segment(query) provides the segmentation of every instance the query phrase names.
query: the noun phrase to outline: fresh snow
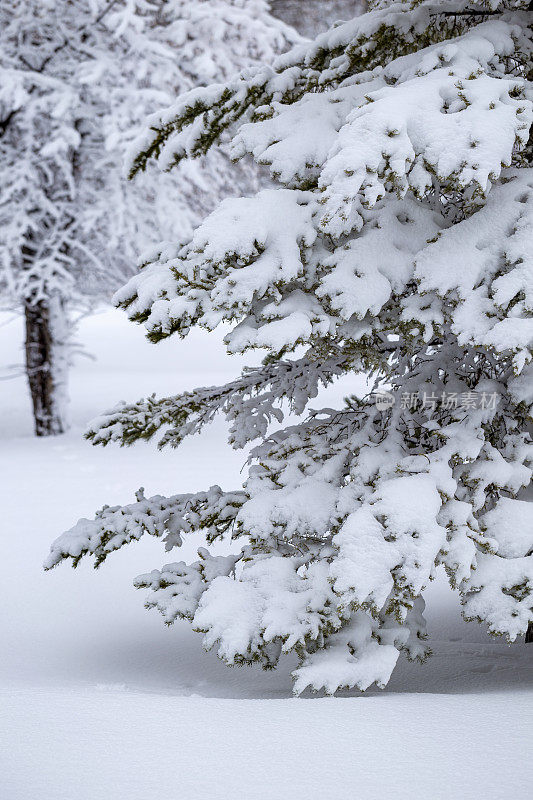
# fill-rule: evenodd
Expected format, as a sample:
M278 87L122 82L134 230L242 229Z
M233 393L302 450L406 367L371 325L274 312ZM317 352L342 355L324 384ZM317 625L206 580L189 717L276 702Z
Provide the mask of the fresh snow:
M444 799L528 797L525 713L521 725L506 693L469 694L467 714L462 694L398 694L358 699L323 699L307 701L273 699L247 700L138 694L103 686L91 690L14 692L0 695L7 711L6 742L8 754L13 741L21 742L28 761L9 758L2 768L9 798L53 798L57 800L143 800L148 797L182 798L186 800L226 800L233 797L272 800L296 797L373 800L398 797ZM513 695L517 705L526 701L526 693Z
M153 795L186 800L224 800L233 796L270 800L290 797L379 800L395 797L488 800L529 797L530 721L533 710L533 648L489 638L482 626L461 621L458 601L440 574L425 596L432 657L425 665L410 664L402 657L385 691L343 692L333 699L305 693L299 701L291 698L290 658L272 673L255 668L229 668L201 647L201 639L185 621L166 629L159 615L144 609L145 590L134 591L132 578L165 560L160 542L146 537L115 554L97 571L83 561L75 571L64 566L45 574L41 567L52 540L82 516L90 518L103 503L130 503L141 484L148 494L198 491L223 479L222 489L239 487L243 454L226 447L224 423L216 422L175 450L157 451L154 444L140 442L130 449L92 447L81 436L85 422L121 399L133 401L156 390L159 396L201 385L220 384L236 376L245 359L226 356L218 337L192 331L186 343L167 340L154 347L143 340L142 331L117 312L109 311L81 320L79 343L98 358L94 361L78 357L70 380L72 432L64 436L38 440L32 437L30 407L23 377L0 383L0 467L3 648L0 660L0 797L7 800L140 800ZM21 361L21 319L4 316L0 320L0 364L4 367ZM202 540L188 539L171 558L193 561ZM328 404L359 388L342 381L320 397Z

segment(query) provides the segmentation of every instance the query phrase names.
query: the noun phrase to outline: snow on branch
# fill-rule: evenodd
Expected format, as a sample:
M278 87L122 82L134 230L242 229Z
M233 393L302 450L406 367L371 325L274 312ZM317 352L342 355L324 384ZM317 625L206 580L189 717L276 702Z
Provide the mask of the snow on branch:
M422 1L413 7L410 3L375 4L374 9L358 18L334 27L309 44L299 45L274 60L271 65L245 71L228 82L193 90L180 98L177 103L147 119L145 131L132 143L127 160L130 165L130 178L145 167L151 158L159 160L160 169L168 170L185 158L203 156L224 133L250 117L254 123L277 115L279 107L294 103L314 90L334 89L347 82L370 83L381 75L388 81L400 81L406 78L387 69L391 63L398 67L406 56L406 65L420 62L420 49L432 42L440 42L469 29L472 20L479 21L469 15L462 21L461 14L469 4L464 2L435 3ZM508 44L509 33L524 36L518 27L492 16L493 11L501 15L507 11L507 4L497 3L478 19L491 16L480 36L486 35L495 48L490 55L479 50L474 55L474 72L489 61L509 56L513 49ZM440 54L440 66L444 67L449 58L450 49L437 44L427 48ZM526 11L527 2L512 3L518 10ZM454 17L443 16L443 11ZM468 73L456 76L466 78Z
M507 171L504 183L494 188L484 206L477 214L440 233L436 241L432 243L418 256L415 276L419 282L420 290L426 294L433 292L438 296L442 314L451 320L453 330L460 344L470 343L488 348L499 353L512 352L514 369L518 375L531 360L533 349L533 240L531 233L533 222L533 168ZM450 252L458 253L458 259L450 263Z
M103 507L96 515L94 520L80 519L74 527L55 539L44 565L49 570L63 560L71 558L74 568L84 556L93 556L95 568L99 567L110 553L133 541L138 541L145 533L163 539L167 551L182 544L182 535L200 530L204 530L207 541L213 541L224 534L232 527L237 513L245 497L243 492L224 492L216 485L205 492L177 495L168 498L157 495L146 499L142 488L136 494L137 502L126 506Z
M173 397L158 399L153 396L128 405L123 404L90 422L86 435L94 444L106 445L111 442L129 445L140 439L149 439L164 426L170 426L157 445L161 448L168 444L176 448L185 437L197 433L220 412L230 421L230 442L237 448L256 438L264 436L273 419L280 423L284 416L279 406L284 400L293 413L301 414L310 400L317 395L319 387L328 385L340 372L343 355L338 352L324 360L305 358L295 361L278 361L262 368L245 370L242 377L221 387L205 387Z

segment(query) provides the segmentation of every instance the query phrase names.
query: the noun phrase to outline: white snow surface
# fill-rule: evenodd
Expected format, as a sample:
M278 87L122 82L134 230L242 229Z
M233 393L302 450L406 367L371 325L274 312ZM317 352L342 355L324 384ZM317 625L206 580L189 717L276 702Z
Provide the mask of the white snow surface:
M53 539L82 516L90 517L105 503L128 503L142 484L148 494L199 491L217 482L225 489L238 488L244 455L226 446L224 423L215 423L176 451L158 452L152 443L140 443L129 449L93 447L81 437L86 421L121 399L132 401L155 391L159 396L198 386L225 382L236 375L245 359L226 356L219 337L193 331L185 342L167 340L154 347L143 340L142 330L128 322L120 312L106 311L81 321L79 340L98 360L77 359L70 380L72 430L64 436L39 441L32 436L29 401L23 377L0 382L0 552L2 567L2 644L0 652L0 797L4 800L142 800L150 796L196 800L318 798L377 800L395 798L495 800L530 797L530 721L533 710L533 647L490 639L480 625L461 621L458 600L440 575L427 594L427 615L433 656L424 666L401 660L385 691L341 692L337 698L291 697L290 658L274 673L254 668L229 668L201 648L201 639L184 621L166 629L158 615L143 609L143 593L133 590L132 578L162 563L162 544L147 537L115 554L97 571L83 561L75 571L63 565L45 574L41 565ZM22 359L22 320L0 316L0 375ZM363 387L354 378L322 393L326 403ZM188 539L174 558L191 560L204 541Z

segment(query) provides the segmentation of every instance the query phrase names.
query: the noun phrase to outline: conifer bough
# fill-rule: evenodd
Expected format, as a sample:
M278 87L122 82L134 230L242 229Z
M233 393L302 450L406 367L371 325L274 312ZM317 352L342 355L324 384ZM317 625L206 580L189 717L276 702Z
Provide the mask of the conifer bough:
M230 420L233 447L255 442L244 487L167 498L138 496L136 504L101 510L94 521L83 520L54 542L45 567L91 555L98 566L111 552L146 533L163 538L168 552L199 531L209 543L224 537L236 540L233 555L215 557L202 547L195 563L173 562L135 579L136 586L149 589L147 606L159 609L167 623L185 617L228 664L276 665L283 654L296 651L295 692L387 684L400 653L423 661L428 655L423 595L439 564L460 593L466 617L486 623L491 634L515 640L533 620L533 507L529 490L532 472L533 312L532 24L527 2L448 2L392 3L381 0L360 18L340 25L264 67L247 71L227 83L189 92L171 108L151 118L132 156L132 174L155 157L163 169L207 151L233 125L233 157L250 155L270 169L279 186L250 197L225 200L195 232L189 244L160 249L115 298L154 342L197 325L213 330L224 319L232 325L225 341L230 353L261 347L268 352L262 364L228 385L118 407L94 421L87 435L95 444L130 443L162 432L161 444L177 445L220 412ZM349 399L343 408L308 411L320 387L355 371L371 375L375 393L386 388L393 402L376 405L373 396ZM286 408L301 416L298 423L282 427Z

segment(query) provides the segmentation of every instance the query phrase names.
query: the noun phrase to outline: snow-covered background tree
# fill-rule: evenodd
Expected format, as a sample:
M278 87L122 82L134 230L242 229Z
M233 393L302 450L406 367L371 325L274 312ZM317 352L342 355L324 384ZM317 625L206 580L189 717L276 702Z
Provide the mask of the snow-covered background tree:
M297 30L305 37L312 38L330 27L339 20L348 20L362 13L366 5L366 0L271 0L270 6L273 14Z
M201 170L194 164L165 179L153 171L132 187L127 186L121 170L122 155L136 127L151 111L173 101L177 94L199 85L225 79L243 67L271 57L299 39L292 30L270 15L265 0L113 0L15 0L0 5L0 158L3 166L0 194L0 289L5 305L24 308L26 320L26 367L33 403L37 435L61 433L66 425L65 396L71 328L67 309L89 298L107 298L131 273L140 247L163 236L184 241L190 237L193 227L222 197L254 184L250 169L230 170L226 155L215 152Z
M92 522L84 519L54 542L45 567L91 555L98 567L110 553L147 533L162 538L168 552L199 531L209 544L225 537L237 540L235 552L214 556L203 546L195 563L174 561L136 578L135 585L149 590L146 607L159 609L166 623L185 617L228 664L260 663L273 668L282 654L296 651L295 690L385 686L402 651L410 660L427 658L423 592L440 564L461 593L465 616L486 623L491 634L516 639L533 619L533 506L528 489L532 475L533 333L533 177L530 129L532 118L532 20L526 2L446 2L394 3L378 0L367 13L230 82L192 91L150 120L130 169L133 176L155 158L164 166L206 153L229 126L239 125L231 146L235 158L251 153L281 184L251 197L225 200L196 230L189 244L161 248L115 298L154 342L200 325L211 330L225 320L232 326L225 339L230 354L263 347L268 352L261 365L230 384L118 407L92 422L87 436L96 444L129 444L162 431L161 445L176 446L222 412L230 422L230 443L238 449L255 440L245 485L226 492L216 486L196 494L146 498L140 489L135 504L103 508ZM349 398L343 408L308 409L321 386L356 372L369 374L374 386L369 396ZM278 428L288 410L302 418Z

